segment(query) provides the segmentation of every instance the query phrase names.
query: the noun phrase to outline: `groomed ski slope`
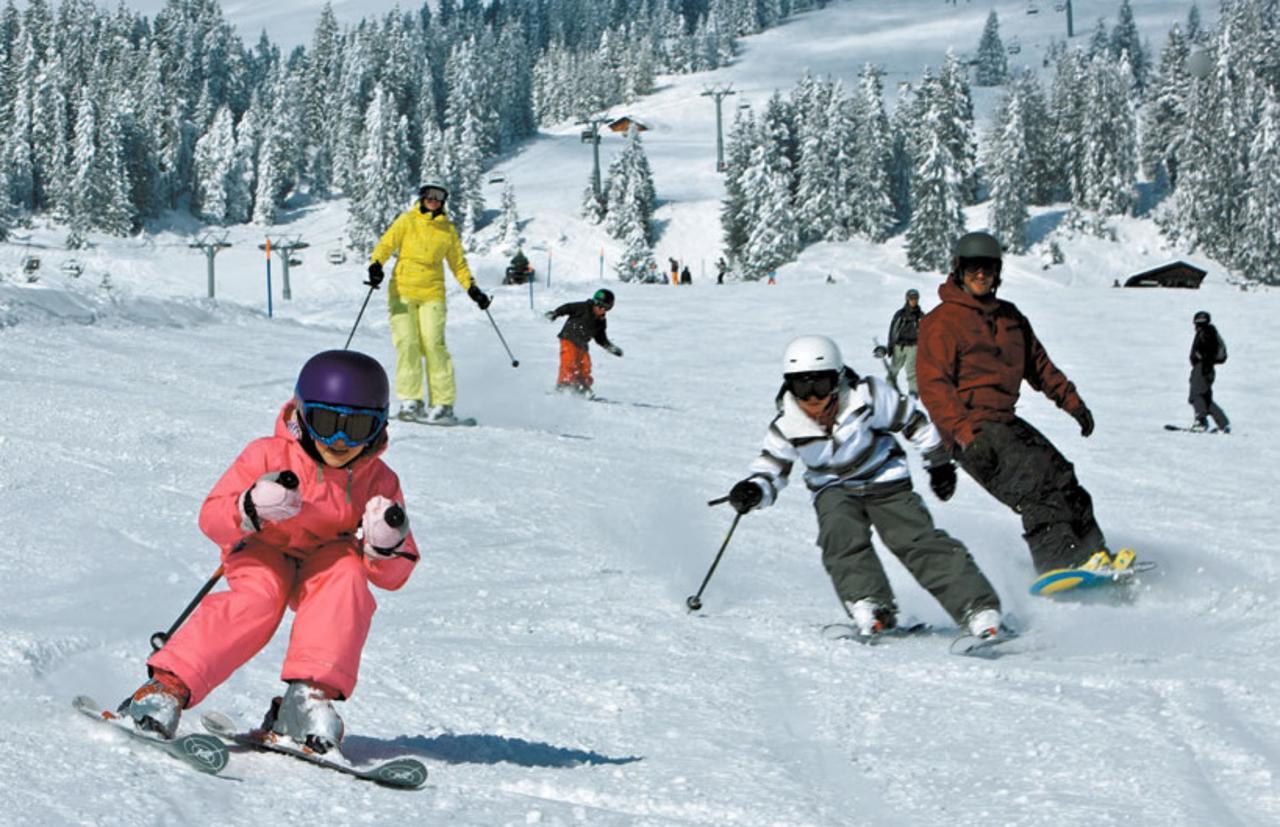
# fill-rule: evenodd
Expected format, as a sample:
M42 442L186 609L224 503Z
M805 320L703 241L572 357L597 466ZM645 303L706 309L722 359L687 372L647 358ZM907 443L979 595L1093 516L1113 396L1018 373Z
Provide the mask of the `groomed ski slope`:
M1032 573L1016 519L962 475L955 499L940 505L916 479L940 526L964 541L1028 630L1026 652L991 662L949 656L945 633L873 648L822 640L817 627L842 617L820 564L813 513L798 480L775 508L743 518L695 617L683 610L730 525L731 511L704 506L742 476L771 416L781 349L794 334L832 334L857 370L875 371L870 349L909 286L932 308L938 276L907 271L900 246L822 245L780 272L778 285L714 285L696 275L692 288L620 286L609 328L625 359L593 350L599 393L614 400L669 407L593 404L553 396L557 328L529 309L526 288L498 288L499 255L472 257L482 284L498 293L492 313L522 365L513 370L485 316L453 293L449 335L459 380L459 412L480 418L479 429L442 430L393 423L388 461L401 475L424 562L402 592L381 593L356 695L343 707L353 759L415 754L432 767L426 791L397 794L271 755L233 755L228 782L202 776L78 717L69 700L83 691L113 703L141 682L148 634L169 624L216 566L216 551L194 524L204 494L247 441L268 432L306 356L344 343L364 295L357 263L331 268L314 249L272 321L261 314L262 270L245 227L218 260L221 303L203 302L204 261L161 233L155 246L100 239L79 281L59 277L54 249L38 285L0 284L0 375L9 414L0 424L0 645L4 824L360 823L668 825L1027 824L1270 824L1280 819L1276 606L1280 568L1273 546L1276 403L1275 292L1234 288L1215 264L1202 291L1111 290L1110 281L1171 257L1146 220L1121 223L1122 244L1067 242L1068 265L1043 272L1032 259L1010 261L1001 295L1018 303L1095 413L1099 430L1088 440L1043 398L1027 396L1021 411L1074 461L1113 546L1131 545L1162 564L1127 605L1054 603L1025 595ZM552 288L535 288L536 312L589 295L595 270L559 264L591 239L571 213L586 177L585 148L548 134L509 162L532 239L557 251ZM1185 377L1193 311L1210 309L1232 352L1215 389L1236 431L1229 438L1164 432L1162 424L1189 422ZM284 631L206 702L249 725L278 691ZM670 225L715 253L715 190L690 188L696 209L669 202ZM363 318L353 345L392 363L381 293ZM943 625L943 613L893 562L888 565L904 611ZM342 204L300 209L283 233L341 231ZM788 25L832 30L858 4L840 4ZM745 60L784 60L765 35L751 41ZM560 185L522 186L515 170L551 176L558 165ZM663 173L657 134L648 140L661 194ZM668 157L710 158L703 140ZM37 227L36 243L62 234Z

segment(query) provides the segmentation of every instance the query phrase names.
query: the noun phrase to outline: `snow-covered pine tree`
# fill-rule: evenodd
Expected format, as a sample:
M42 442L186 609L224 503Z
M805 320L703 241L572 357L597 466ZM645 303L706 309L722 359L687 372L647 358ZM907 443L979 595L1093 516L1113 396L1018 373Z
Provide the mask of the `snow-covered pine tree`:
M1268 89L1261 118L1250 148L1249 162L1252 175L1245 201L1239 259L1246 277L1269 285L1280 285L1280 106L1275 89Z
M1133 86L1127 61L1123 54L1118 65L1103 57L1094 58L1089 67L1086 106L1090 116L1083 124L1083 191L1075 198L1077 207L1094 210L1103 215L1125 214L1132 209L1136 198L1136 135L1134 110L1129 93Z
M481 219L485 213L483 151L486 141L479 118L471 111L464 113L461 128L451 131L453 138L454 183L455 190L450 193L450 214L454 221L464 244L470 249L474 244Z
M1186 98L1189 82L1185 64L1190 50L1187 40L1176 25L1169 32L1155 75L1149 82L1147 93L1148 102L1142 113L1142 122L1140 155L1142 171L1150 179L1165 181L1170 189L1176 187L1180 147L1187 119Z
M624 240L630 237L633 225L639 226L647 243L652 244L652 229L650 221L655 207L655 192L651 171L638 129L633 124L628 130L623 149L609 166L605 227L614 238Z
M973 106L966 68L959 60L952 50L948 50L943 66L938 78L939 92L937 97L939 125L944 145L953 156L953 168L958 175L964 204L976 203L977 196L977 145Z
M729 262L734 263L745 245L748 233L749 201L743 186L743 182L757 138L754 119L748 110L738 110L727 140L725 181L726 197L722 203L721 220L725 253Z
M1002 85L1006 80L1008 75L1007 53L999 34L999 24L997 12L993 9L989 14L979 43L976 57L977 63L975 70L975 85L982 87Z
M1021 86L1014 83L1001 103L994 130L987 143L986 166L991 195L987 221L993 234L1002 241L1012 253L1021 254L1027 250L1027 226L1029 219L1027 205L1030 199L1030 161L1022 103Z
M203 220L217 224L225 223L227 217L229 180L235 163L235 142L230 110L223 105L218 110L207 133L197 142L194 159L195 171L197 177L194 204Z
M1150 61L1138 31L1129 0L1121 0L1117 24L1111 33L1110 44L1110 52L1113 59L1117 61L1124 55L1128 55L1128 61L1136 89L1140 92L1145 89Z
M846 232L843 227L836 233L840 210L844 201L844 171L837 165L835 157L841 148L839 143L831 140L829 116L833 110L838 111L844 104L844 96L838 83L820 81L806 75L793 93L793 105L797 112L798 169L795 202L796 219L804 243L819 241Z
M408 178L407 119L396 114L394 101L377 85L366 116L365 148L357 174L359 195L352 200L348 219L347 236L351 245L357 249L371 249L381 235L404 209L407 194L413 190Z
M892 195L893 136L883 100L883 87L879 70L871 64L866 64L861 75L859 86L846 109L849 117L836 134L845 134L844 145L852 150L850 162L845 171L845 205L840 212L847 212L847 231L876 243L884 241L889 235L897 221ZM845 161L837 159L836 163L845 167Z
M763 278L783 264L795 258L799 251L799 230L788 191L790 178L789 163L776 144L768 141L754 147L742 184L746 192L755 194L748 205L747 240L737 260L736 270L747 280L757 280Z
M625 248L614 268L615 273L621 281L647 281L658 271L650 243L647 239L644 229L639 222L633 221L628 228L626 236L622 240Z
M912 172L911 185L912 216L905 238L908 264L918 271L946 272L952 244L964 232L965 222L962 210L963 188L961 172L955 168L956 159L946 144L948 131L942 113L931 106L921 130L922 144Z
M506 255L513 255L520 246L521 242L519 227L519 217L516 202L514 188L510 181L506 181L503 187L501 199L501 211L497 241L498 248Z

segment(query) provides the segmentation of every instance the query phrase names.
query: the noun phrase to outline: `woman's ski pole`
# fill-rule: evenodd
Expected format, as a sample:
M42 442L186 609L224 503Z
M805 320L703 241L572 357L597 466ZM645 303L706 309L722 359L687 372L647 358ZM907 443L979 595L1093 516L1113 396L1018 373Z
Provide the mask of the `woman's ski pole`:
M367 293L363 303L343 349L344 350L348 349L371 296L373 292L378 287L370 284L368 293ZM365 284L369 284L366 280Z
M513 368L519 366L519 361L513 355L490 312L486 307L484 311L488 317L503 346L511 360L511 364Z

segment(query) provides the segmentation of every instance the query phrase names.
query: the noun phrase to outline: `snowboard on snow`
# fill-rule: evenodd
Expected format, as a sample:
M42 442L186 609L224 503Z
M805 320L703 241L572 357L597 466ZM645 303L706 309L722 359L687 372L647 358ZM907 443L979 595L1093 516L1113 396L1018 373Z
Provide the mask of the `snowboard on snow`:
M1209 434L1230 434L1229 430L1225 431L1217 428L1209 429L1195 429L1191 427L1172 424L1165 424L1164 429L1168 431Z
M1038 596L1050 596L1068 591L1131 584L1137 575L1156 568L1156 563L1151 561L1139 561L1126 568L1118 570L1104 569L1096 571L1078 568L1064 568L1049 571L1036 578L1030 586L1030 594Z
M403 422L408 424L423 425L435 427L475 427L479 422L473 417L442 419L433 421L414 419L401 419L396 416L396 422Z
M162 751L200 772L215 775L225 768L229 759L228 749L221 740L210 735L200 734L181 735L171 740L138 730L130 719L113 711L105 709L88 696L81 695L74 698L73 707L87 716L131 737L134 743L144 744Z
M253 750L290 756L322 768L330 769L356 778L392 788L411 790L420 788L425 784L428 774L426 766L419 760L412 758L398 758L367 766L355 766L339 755L321 754L305 747L299 746L269 730L256 729L247 731L239 730L231 718L221 713L211 712L202 716L201 722L205 729L218 739Z

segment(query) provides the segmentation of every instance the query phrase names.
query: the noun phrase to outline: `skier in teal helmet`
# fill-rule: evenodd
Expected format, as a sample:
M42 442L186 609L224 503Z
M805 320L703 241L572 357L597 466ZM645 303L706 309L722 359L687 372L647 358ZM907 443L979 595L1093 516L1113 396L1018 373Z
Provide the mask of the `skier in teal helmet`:
M560 340L560 361L556 390L576 393L589 398L594 397L593 387L592 365L588 349L590 340L595 341L608 352L621 358L623 351L609 340L606 333L606 316L616 303L614 293L607 289L599 289L587 301L566 303L545 314L547 320L554 320L562 316L568 317L558 336Z

